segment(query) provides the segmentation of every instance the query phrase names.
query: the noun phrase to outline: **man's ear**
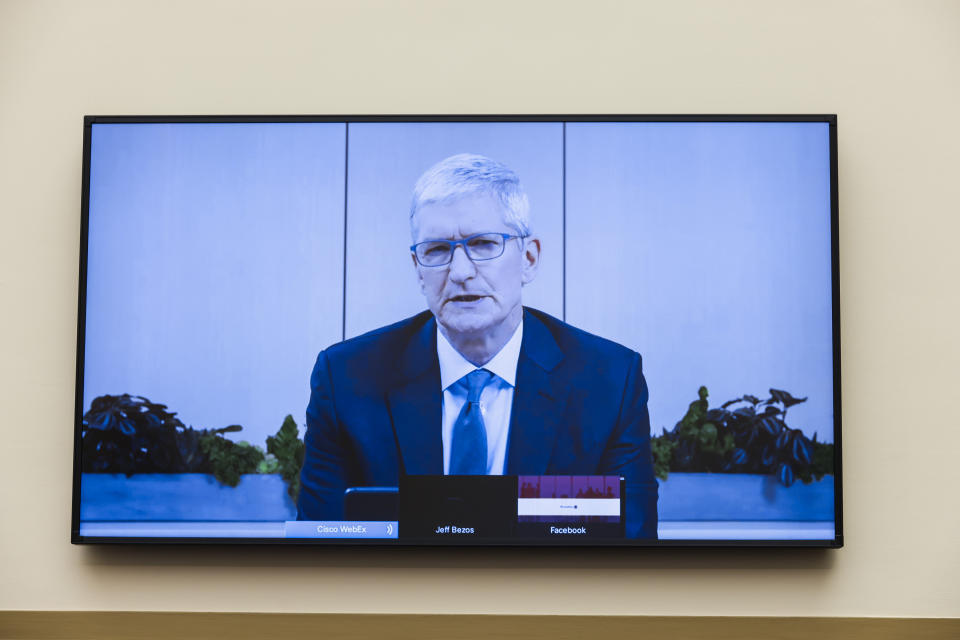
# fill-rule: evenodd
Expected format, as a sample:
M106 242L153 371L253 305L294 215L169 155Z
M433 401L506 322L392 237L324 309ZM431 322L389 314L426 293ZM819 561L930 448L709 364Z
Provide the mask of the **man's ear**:
M541 242L539 238L535 236L530 236L524 240L523 251L521 258L522 262L522 283L525 285L533 281L537 274L539 268L541 251Z
M421 271L415 255L412 251L411 253L411 257L413 264L414 269L416 273L419 286L422 294L426 295L425 290L425 286Z

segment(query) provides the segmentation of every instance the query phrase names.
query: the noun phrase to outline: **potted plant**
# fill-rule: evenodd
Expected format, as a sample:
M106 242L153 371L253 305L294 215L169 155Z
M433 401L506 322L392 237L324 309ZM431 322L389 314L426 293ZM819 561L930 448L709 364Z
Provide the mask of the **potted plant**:
M652 439L655 472L661 484L660 520L755 520L820 521L833 520L833 445L817 441L816 433L809 439L798 429L789 427L786 421L789 408L808 400L777 389L771 389L768 399L745 395L711 409L708 404L708 389L700 386L697 399L691 403L685 415L673 428Z
M243 430L239 424L210 430L187 427L163 404L155 403L144 397L124 394L98 396L82 419L82 520L281 520L295 518L295 505L300 487L299 474L304 455L304 443L299 439L297 426L291 415L286 416L278 432L266 438L266 450L245 441L233 442L222 435Z

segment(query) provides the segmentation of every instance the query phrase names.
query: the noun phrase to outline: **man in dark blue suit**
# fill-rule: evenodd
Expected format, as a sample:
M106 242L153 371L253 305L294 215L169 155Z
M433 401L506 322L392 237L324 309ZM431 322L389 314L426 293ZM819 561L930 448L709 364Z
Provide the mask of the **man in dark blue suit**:
M333 346L319 354L311 379L311 397L307 412L306 451L298 509L301 520L342 520L345 488L360 486L396 486L402 474L618 475L625 478L625 516L627 537L656 538L657 487L652 468L646 386L638 353L573 327L544 313L521 306L521 288L533 280L539 266L541 243L530 229L528 201L515 174L503 164L481 156L462 154L445 159L427 171L416 184L411 212L412 259L429 311Z

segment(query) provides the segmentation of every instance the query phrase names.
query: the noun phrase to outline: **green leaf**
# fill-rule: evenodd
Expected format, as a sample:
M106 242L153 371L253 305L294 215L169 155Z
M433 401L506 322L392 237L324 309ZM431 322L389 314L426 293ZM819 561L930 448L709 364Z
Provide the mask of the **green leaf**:
M262 449L245 441L234 443L216 434L208 433L200 437L200 448L208 456L213 474L220 483L234 487L238 485L242 474L252 473L256 472L265 455Z
M257 468L256 472L260 474L272 474L279 473L280 469L279 462L273 454L267 454L262 462L260 462Z
M305 452L305 446L303 442L298 436L298 427L291 414L287 415L275 436L268 436L266 440L268 453L274 455L278 463L280 473L287 484L290 497L296 502L300 491L300 471L303 464Z
M677 443L669 440L665 437L655 437L651 439L651 444L654 466L654 472L656 477L662 480L667 479L672 460L673 452L677 445Z
M701 445L708 446L714 444L717 439L717 429L715 425L711 423L705 423L700 429L699 438Z

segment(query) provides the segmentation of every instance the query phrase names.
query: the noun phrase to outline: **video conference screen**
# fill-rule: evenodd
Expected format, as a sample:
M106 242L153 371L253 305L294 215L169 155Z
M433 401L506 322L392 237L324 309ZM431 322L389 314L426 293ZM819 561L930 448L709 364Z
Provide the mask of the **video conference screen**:
M432 545L841 545L835 116L755 117L87 117L85 123L72 541Z

